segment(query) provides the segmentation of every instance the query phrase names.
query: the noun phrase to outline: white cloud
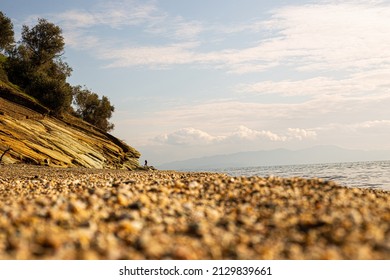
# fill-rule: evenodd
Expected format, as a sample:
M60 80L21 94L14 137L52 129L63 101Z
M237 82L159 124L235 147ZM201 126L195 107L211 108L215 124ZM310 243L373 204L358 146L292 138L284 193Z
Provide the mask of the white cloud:
M220 144L227 143L232 144L241 144L251 142L260 142L265 141L278 142L282 142L296 140L302 141L307 139L310 140L316 138L316 132L299 128L290 128L282 135L266 130L256 130L243 126L239 126L236 130L227 134L215 136L201 130L193 128L186 128L180 129L171 133L166 133L158 136L152 139L154 143L173 145L181 145L196 146Z
M170 16L165 12L161 10L152 2L144 2L132 0L121 0L117 1L103 2L94 6L87 10L71 10L58 14L47 16L62 26L65 32L67 43L71 43L73 47L80 47L76 43L84 45L85 40L74 41L73 37L82 38L82 35L87 35L96 27L106 26L115 29L122 29L137 28L146 33L151 33L158 36L180 41L187 40L191 40L204 30L202 23L198 21L188 21L182 17L178 16ZM101 36L97 39L92 41L97 43L95 45L89 44L92 50L99 50L94 54L100 54L103 50L108 49L123 55L126 59L126 51L127 47L122 48L114 47L110 44L110 39ZM150 51L154 47L146 46L144 51ZM149 60L143 63L148 65Z
M194 21L187 21L184 19L180 17L179 16L176 22L175 21L174 33L176 38L189 39L195 38L196 37L203 31L203 27L202 23Z
M271 81L267 81L251 84L242 84L237 87L237 92L242 93L267 94L278 94L284 96L316 96L327 95L350 96L356 96L369 93L370 94L375 94L390 90L390 82L389 78L390 74L390 68L387 69L377 69L354 74L343 78L317 77L308 79L294 80Z
M288 134L290 138L295 139L301 140L308 139L316 139L317 135L317 134L315 131L311 130L307 130L299 128L288 128Z
M353 126L351 127L360 128L371 128L375 127L384 128L390 129L390 120L374 120L372 121L367 121L351 125Z
M382 119L380 120L372 120L357 122L345 122L329 123L312 129L316 134L327 135L340 135L342 134L357 138L357 137L365 135L365 137L370 138L378 138L377 140L387 141L386 136L384 139L382 135L389 135L390 131L390 119ZM355 144L354 142L350 144ZM360 141L356 141L357 143Z
M183 44L174 44L166 46L158 47L151 46L147 47L132 47L112 50L110 49L101 51L101 57L105 59L113 61L106 66L110 68L121 67L126 67L130 64L134 66L147 65L159 68L174 64L185 64L194 60L194 54L191 50L197 43L185 43Z
M73 28L71 29L80 28L85 28L90 27L97 24L98 21L97 16L91 13L84 11L74 10L70 10L56 16L57 20L61 22L63 26L62 28L67 28L65 29Z
M95 13L99 18L98 24L99 23L103 25L108 25L114 28L118 28L122 26L130 26L137 25L160 19L163 15L159 11L157 7L153 3L149 2L130 0L120 0L118 1L108 1L102 2L96 9Z
M205 145L221 141L224 137L213 136L203 131L193 128L184 128L168 134L163 134L154 138L153 140L158 143L173 145Z
M204 30L203 24L199 21L189 21L184 18L180 16L172 17L167 16L169 15L163 15L165 16L158 19L154 19L148 22L148 26L145 30L146 32L151 33L157 36L164 36L173 40L177 39L182 40L192 40L202 33Z
M239 126L238 130L234 132L227 136L227 139L240 140L245 140L254 141L260 139L267 139L273 141L286 141L287 137L279 135L270 131L262 130L260 131L251 129L247 127L243 126Z
M384 138L383 140L385 140L387 135L390 135L390 120L385 120L381 119L383 120L370 120L361 122L353 123L349 123L342 126L341 129L343 129L357 135L371 135L372 137L381 138L385 137ZM340 131L340 126L339 129Z
M279 30L280 38L276 38L262 47L266 49L273 49L280 59L288 59L302 70L342 70L371 69L376 66L390 63L390 56L381 50L390 47L390 5L376 4L367 1L358 3L352 2L339 3L314 4L299 6L292 6L280 9L273 15L273 27Z
M66 39L66 45L79 50L89 50L95 48L95 46L99 45L100 39L96 36L92 35L82 32L78 31L74 31L64 30L64 36Z
M66 28L71 29L84 28L84 29L100 25L104 25L113 28L118 28L126 26L132 26L155 20L161 17L158 12L156 7L150 3L139 3L138 1L130 0L122 0L118 1L102 2L101 3L87 10L74 10L66 11L60 14L53 15L53 19L60 22Z

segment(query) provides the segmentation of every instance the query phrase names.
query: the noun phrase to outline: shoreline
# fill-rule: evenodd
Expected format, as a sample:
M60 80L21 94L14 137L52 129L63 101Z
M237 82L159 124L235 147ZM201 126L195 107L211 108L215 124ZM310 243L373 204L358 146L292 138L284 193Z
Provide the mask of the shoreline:
M0 233L1 244L0 259L390 259L390 192L384 190L341 187L332 182L327 182L317 179L288 178L232 177L221 173L161 171L131 171L106 169L56 168L22 165L0 165Z

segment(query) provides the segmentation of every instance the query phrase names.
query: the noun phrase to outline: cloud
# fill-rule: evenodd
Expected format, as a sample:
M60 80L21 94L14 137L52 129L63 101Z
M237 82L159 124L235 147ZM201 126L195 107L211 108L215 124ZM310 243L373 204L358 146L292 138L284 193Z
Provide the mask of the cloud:
M201 130L193 128L184 128L173 132L160 135L154 138L153 141L155 143L173 145L202 146L202 145L229 144L238 144L240 143L264 141L281 142L296 140L302 141L306 139L316 139L316 132L299 128L289 128L284 136L267 130L254 130L244 126L239 126L236 130L225 135L214 136Z
M390 131L390 119L382 119L380 120L370 120L358 122L347 122L343 123L339 122L335 123L329 123L322 126L319 126L312 129L316 134L326 135L336 135L347 134L351 137L357 137L365 135L365 137L377 138L377 140L382 139L385 143L387 139L381 135L389 135Z
M167 46L159 47L150 46L148 47L133 47L111 50L101 50L101 57L107 60L113 61L105 67L109 68L126 67L130 64L134 66L139 66L147 64L156 68L161 68L173 64L186 64L194 60L194 54L191 50L197 43L186 43L182 44L172 44Z
M321 76L308 79L294 80L289 80L273 81L269 80L252 84L242 84L237 86L236 90L240 93L250 93L262 95L269 94L276 94L284 96L319 96L323 95L354 96L370 93L374 94L390 90L390 81L388 77L390 76L390 68L387 69L378 69L352 74L349 76L341 78L334 78Z
M316 139L317 135L317 134L315 131L311 130L307 130L299 128L288 128L288 134L290 139L296 139L300 140L309 139Z
M239 126L238 130L232 133L226 137L226 139L241 140L255 141L259 139L267 139L271 141L282 141L282 142L287 140L287 137L279 135L270 131L262 130L260 131L251 129L247 127L243 126Z
M381 120L370 120L361 122L344 124L346 125L339 127L339 130L343 130L348 131L356 135L371 135L374 137L381 138L385 137L390 134L390 120L383 119Z
M171 17L166 14L162 17L149 21L147 28L146 27L145 32L161 37L161 36L169 38L175 40L180 40L184 41L188 40L192 40L202 33L204 30L204 26L202 22L194 20L190 21L180 16Z
M161 14L155 4L151 2L147 1L123 0L117 1L106 1L99 4L95 12L99 19L98 23L110 26L114 28L118 28L124 26L131 26L138 25L161 19L161 18L165 16Z
M221 23L196 20L188 20L179 15L172 15L159 8L155 1L143 2L132 0L103 2L87 10L72 10L50 16L64 28L66 37L71 43L72 47L89 47L98 58L106 60L109 67L129 67L142 66L154 68L166 68L184 64L210 67L224 70L230 73L241 74L266 71L277 66L291 67L299 71L351 71L384 68L390 66L390 55L383 50L390 49L390 4L379 1L322 1L318 3L285 6L268 12L269 19L253 19L233 26L221 27ZM139 42L136 36L130 40L125 36L112 45L112 39L93 33L93 27L106 26L113 29L135 28L143 34L150 34L161 39L158 45ZM250 45L233 48L213 46L210 41L215 38L224 41L227 34L250 32ZM166 60L161 57L166 56L169 51L169 56ZM87 40L81 40L85 34ZM84 43L91 38L91 43Z
M202 52L194 46L191 50L191 54L186 61L182 60L183 48L178 54L177 59L170 59L170 65L183 64L181 63L207 65L217 68L225 69L229 72L240 74L264 71L279 65L289 66L301 71L308 71L317 70L324 71L368 69L373 69L387 67L390 62L390 55L382 51L390 48L390 5L384 5L341 3L329 3L298 6L291 6L275 10L268 22L257 22L257 26L267 25L272 32L270 38L262 40L250 47L230 49L220 49L216 51ZM159 55L151 51L149 60L144 61L145 66L149 65L153 66L160 63ZM127 59L127 66L137 65L140 61ZM252 36L256 36L255 32Z
M70 10L56 15L52 15L53 19L60 22L65 28L74 30L80 28L87 29L96 26L108 26L112 28L118 28L138 25L152 20L156 20L162 16L158 14L157 8L151 3L139 3L138 1L130 0L122 0L118 1L101 2L87 10Z
M108 27L115 30L122 30L127 33L131 28L140 29L142 33L149 33L158 36L180 41L187 40L191 40L204 30L202 23L198 21L188 21L180 16L171 16L157 7L156 3L151 1L121 0L116 1L100 2L87 10L71 10L58 14L47 15L46 16L59 23L64 30L66 35L66 40L71 42L73 47L77 47L76 42L72 37L76 37L80 38L82 34L87 35L93 32L96 27ZM100 35L95 35L99 39L99 44L91 45L91 49L99 49L98 54L106 48L121 53L126 56L123 48L113 47L109 44L111 39ZM146 45L146 51L151 49ZM78 43L83 44L84 39Z
M152 3L146 2L141 2L134 0L117 0L107 2L99 1L87 9L74 9L55 14L31 15L25 23L29 25L35 25L37 18L41 17L46 18L50 21L56 23L62 28L66 44L69 47L79 49L90 50L93 55L99 55L99 50L109 48L113 39L101 34L102 32L97 32L97 28L106 27L116 30L125 28L134 27L161 19L163 15L159 14L157 8Z
M204 29L203 24L197 21L187 21L181 17L178 17L176 21L173 23L175 24L174 29L173 27L174 31L175 38L187 39L191 40L192 38L196 38L203 30Z
M161 144L178 145L205 145L213 143L218 142L224 139L224 137L213 136L203 131L193 128L184 128L176 131L172 133L167 134L163 134L153 139L156 142Z
M352 127L357 128L369 128L378 127L382 129L385 128L390 129L390 120L375 120L371 121L367 121L359 123L353 124Z
M152 68L170 68L174 66L186 64L186 65L203 66L218 69L225 69L230 73L243 74L243 73L264 71L269 68L277 66L279 64L269 59L259 59L256 49L248 49L243 51L232 49L228 49L212 52L199 52L197 48L201 45L199 41L191 41L189 42L179 43L157 46L140 46L117 48L108 48L99 50L100 54L99 57L111 61L106 67L127 67L144 66ZM258 61L258 64L253 64L253 61Z
M63 28L69 29L70 28L74 29L77 28L85 28L93 26L97 24L98 22L98 16L88 12L84 11L74 10L70 10L58 15L57 16L57 21L59 21L63 24Z
M185 48L179 49L177 56L171 55L168 65L187 64L194 64L207 65L240 74L265 70L280 65L292 67L300 71L307 71L318 70L325 71L367 69L372 69L390 64L390 56L382 50L390 48L390 5L363 2L357 3L348 2L344 3L334 2L326 3L290 6L274 10L271 14L271 20L254 22L254 26L267 26L271 35L268 39L262 39L250 47L242 48L225 48L214 51L202 52L195 45L191 49ZM140 46L135 49L149 54L148 59L143 61L142 65L155 67L160 64L167 66L166 61L161 61L158 49L165 50L167 46L161 46L153 48L149 46ZM118 49L126 63L120 66L128 67L139 65L141 61L130 56L128 52ZM208 36L215 36L212 32L212 28L207 29L202 26L206 24L197 23L194 33L209 32ZM177 26L188 26L194 29L193 24L181 23ZM237 27L236 30L245 30L247 23ZM187 59L182 60L184 52Z
M336 2L291 6L279 9L273 15L270 25L279 30L280 37L274 39L263 45L263 49L273 49L278 58L287 60L302 70L343 70L372 69L378 65L389 64L390 56L381 50L389 48L390 44L389 28L390 8L388 4L363 1L357 3L352 1L342 2L337 0Z
M95 48L95 46L99 45L100 40L97 36L85 33L86 32L64 30L64 36L66 39L66 45L79 50L89 50Z

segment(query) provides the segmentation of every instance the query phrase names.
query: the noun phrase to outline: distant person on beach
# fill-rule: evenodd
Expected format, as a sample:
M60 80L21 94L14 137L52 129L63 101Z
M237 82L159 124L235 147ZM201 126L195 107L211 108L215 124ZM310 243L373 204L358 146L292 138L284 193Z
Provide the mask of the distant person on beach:
M144 166L147 167L147 160L145 160Z

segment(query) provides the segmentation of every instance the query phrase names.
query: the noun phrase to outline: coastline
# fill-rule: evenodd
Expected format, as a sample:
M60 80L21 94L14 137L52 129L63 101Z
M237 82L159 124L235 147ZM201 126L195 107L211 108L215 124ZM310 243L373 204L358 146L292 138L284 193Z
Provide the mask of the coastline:
M98 169L71 168L67 169L22 165L0 165L0 227L1 237L0 259L390 259L390 191L341 187L332 182L326 182L318 179L242 177L231 177L224 174L200 172L102 170Z

